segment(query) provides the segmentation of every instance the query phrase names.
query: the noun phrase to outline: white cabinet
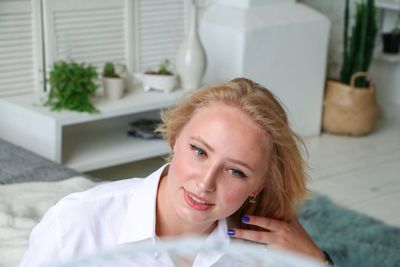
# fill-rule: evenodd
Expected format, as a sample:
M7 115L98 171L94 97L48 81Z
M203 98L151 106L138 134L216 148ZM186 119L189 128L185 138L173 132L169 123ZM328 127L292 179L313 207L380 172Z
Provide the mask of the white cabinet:
M169 148L163 140L145 140L128 136L127 131L130 122L137 117L158 116L159 110L175 105L177 101L186 91L176 90L171 93L149 92L136 91L126 96L121 100L112 102L100 98L94 101L100 112L96 114L90 114L67 111L53 112L40 104L44 96L35 93L9 97L0 99L0 138L4 139L61 164L65 165L81 172L93 170L161 155L168 154Z

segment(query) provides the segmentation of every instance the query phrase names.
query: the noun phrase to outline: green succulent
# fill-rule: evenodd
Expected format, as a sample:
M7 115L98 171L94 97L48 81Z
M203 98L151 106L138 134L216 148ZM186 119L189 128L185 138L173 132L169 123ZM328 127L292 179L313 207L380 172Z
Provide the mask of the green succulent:
M165 59L160 63L159 67L158 74L165 75L171 75L172 73L169 69L170 64L170 60L167 58Z

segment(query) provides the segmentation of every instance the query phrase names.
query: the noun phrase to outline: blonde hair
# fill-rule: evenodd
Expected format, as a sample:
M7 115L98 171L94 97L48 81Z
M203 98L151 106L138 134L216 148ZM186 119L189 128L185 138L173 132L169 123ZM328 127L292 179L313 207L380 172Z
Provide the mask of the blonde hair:
M307 195L306 182L307 178L304 161L301 152L301 147L305 148L301 139L289 128L287 116L281 105L271 92L262 86L246 78L236 78L226 83L205 87L194 92L185 98L174 108L162 113L162 124L156 129L162 133L169 146L173 147L178 135L197 110L212 103L221 103L238 108L249 115L265 132L271 138L267 138L272 146L269 153L271 153L268 164L269 168L264 189L256 196L256 203L251 204L247 201L229 218L230 222L240 227L251 228L241 223L240 219L245 213L288 221L295 215L297 205L303 201Z

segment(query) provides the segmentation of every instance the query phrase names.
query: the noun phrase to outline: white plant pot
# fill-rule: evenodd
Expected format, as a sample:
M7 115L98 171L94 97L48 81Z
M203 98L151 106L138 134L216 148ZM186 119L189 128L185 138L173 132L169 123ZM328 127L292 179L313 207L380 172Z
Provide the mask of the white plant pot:
M104 78L103 76L103 85L104 93L105 97L109 99L110 100L117 100L123 97L125 87L124 80L125 79L119 78Z
M159 90L165 92L171 92L177 85L177 76L175 75L165 75L149 74L135 73L135 78L142 82L144 90L146 91L155 90Z

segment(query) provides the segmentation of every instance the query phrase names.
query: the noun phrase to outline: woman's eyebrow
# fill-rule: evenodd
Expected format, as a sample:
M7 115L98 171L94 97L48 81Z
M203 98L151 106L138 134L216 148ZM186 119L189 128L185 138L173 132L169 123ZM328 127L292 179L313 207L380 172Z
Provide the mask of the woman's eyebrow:
M206 148L212 152L214 152L214 149L206 142L201 138L196 136L192 136L194 137L190 137L190 139L197 141L203 144ZM241 165L248 169L248 170L253 171L253 168L252 168L246 163L242 161L236 159L228 158L228 161Z
M230 158L228 158L229 161L234 163L237 164L241 165L251 171L253 171L253 168L252 168L246 163L242 161Z
M209 150L212 152L214 152L214 150L209 144L199 137L194 136L189 138L192 139L201 143Z

